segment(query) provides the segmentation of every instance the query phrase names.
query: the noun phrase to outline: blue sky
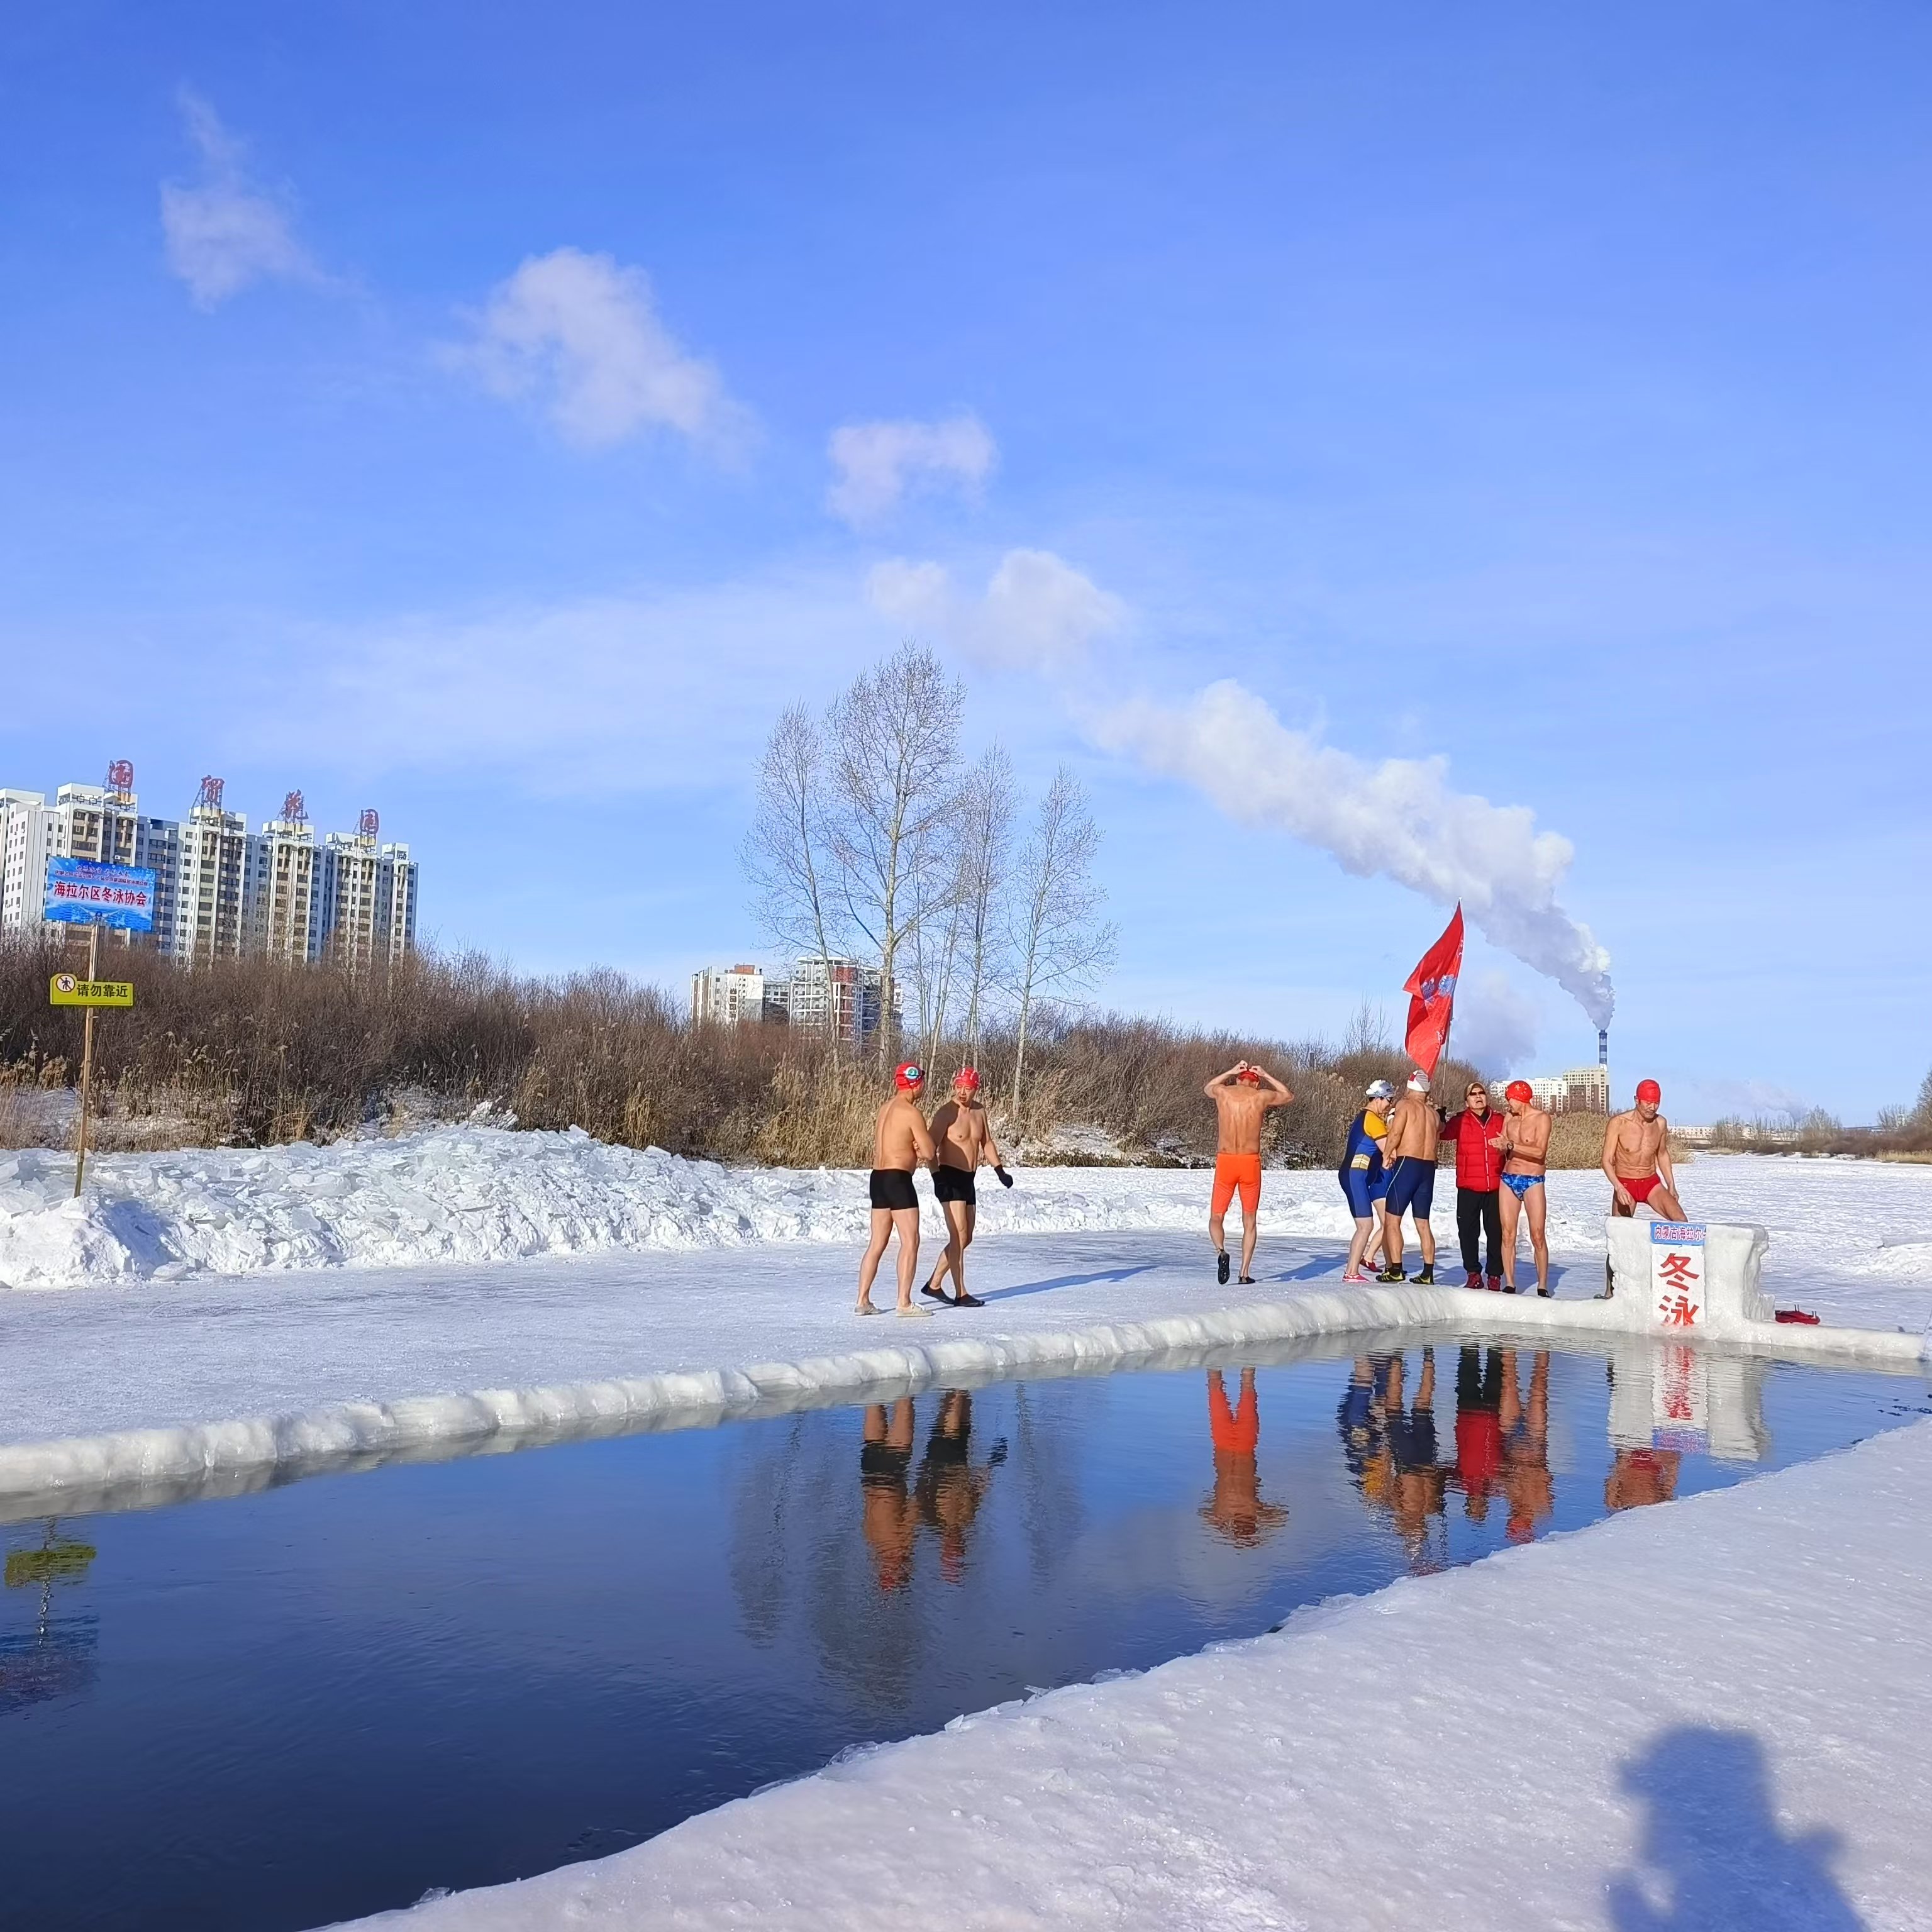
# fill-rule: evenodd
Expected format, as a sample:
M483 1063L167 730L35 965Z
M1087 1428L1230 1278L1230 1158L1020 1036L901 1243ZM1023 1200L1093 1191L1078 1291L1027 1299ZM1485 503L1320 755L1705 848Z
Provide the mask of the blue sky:
M1932 404L1932 14L1855 1L1829 6L984 8L940 20L886 7L70 6L15 17L0 70L0 782L46 788L132 757L147 806L182 809L207 770L257 820L296 785L332 826L372 802L423 860L425 930L546 971L599 961L676 983L698 962L758 953L735 862L756 746L783 704L824 696L908 632L947 651L970 685L974 738L1003 738L1030 784L1070 760L1092 788L1123 946L1112 1004L1303 1036L1397 992L1442 914L1414 890L1336 863L1362 800L1421 788L1424 842L1455 819L1478 874L1526 830L1466 802L1523 808L1574 848L1540 884L1611 956L1619 1082L1654 1071L1682 1118L1802 1099L1860 1118L1913 1091L1928 1064L1928 404ZM1478 936L1463 1023L1498 1063L1551 1068L1590 1057L1590 1024L1560 988ZM1197 694L1232 680L1231 711L1201 712ZM1276 802L1238 823L1250 781Z

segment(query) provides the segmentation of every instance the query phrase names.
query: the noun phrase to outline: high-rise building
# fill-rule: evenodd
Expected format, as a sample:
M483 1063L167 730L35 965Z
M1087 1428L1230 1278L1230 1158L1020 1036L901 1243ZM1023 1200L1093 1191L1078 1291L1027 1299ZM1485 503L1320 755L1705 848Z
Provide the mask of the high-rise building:
M728 968L707 967L693 974L692 1016L696 1022L731 1024L763 1021L766 1016L767 981L763 970L754 964L736 964Z
M252 835L242 814L225 808L222 780L206 778L186 819L180 822L140 814L130 764L118 760L104 786L62 785L52 806L40 792L0 789L0 931L28 932L40 927L47 859L68 856L149 868L156 874L154 928L151 934L109 934L122 944L146 944L189 964L259 953L303 962L334 958L356 969L395 960L414 947L418 871L407 844L379 843L376 813L364 812L358 832L316 837L299 793L289 794L280 817Z
M862 1043L876 1036L883 1010L882 977L879 969L850 958L802 956L794 962L788 987L788 1006L789 1023L794 1028L828 1033L843 1041Z

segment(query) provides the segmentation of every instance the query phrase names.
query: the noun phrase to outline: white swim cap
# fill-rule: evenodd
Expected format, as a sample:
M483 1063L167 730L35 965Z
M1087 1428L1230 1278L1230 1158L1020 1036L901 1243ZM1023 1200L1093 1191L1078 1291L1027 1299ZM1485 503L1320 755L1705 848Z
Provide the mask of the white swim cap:
M1366 1096L1372 1100L1386 1100L1394 1097L1394 1088L1387 1080L1379 1078L1370 1084L1366 1090Z
M1430 1082L1428 1076L1419 1070L1412 1072L1407 1084L1410 1091L1426 1094L1430 1090Z

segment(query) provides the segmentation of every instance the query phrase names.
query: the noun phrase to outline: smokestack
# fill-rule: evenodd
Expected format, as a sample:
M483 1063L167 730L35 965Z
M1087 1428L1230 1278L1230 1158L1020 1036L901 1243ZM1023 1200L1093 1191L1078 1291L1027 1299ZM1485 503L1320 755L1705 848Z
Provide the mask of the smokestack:
M1608 1064L1607 1050L1607 1028L1599 1028L1599 1065L1606 1068Z

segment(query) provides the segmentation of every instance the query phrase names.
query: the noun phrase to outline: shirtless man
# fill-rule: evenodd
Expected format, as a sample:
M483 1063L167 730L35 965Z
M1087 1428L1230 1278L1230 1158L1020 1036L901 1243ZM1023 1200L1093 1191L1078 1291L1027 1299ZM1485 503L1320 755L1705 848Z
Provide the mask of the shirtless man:
M966 1066L954 1076L952 1096L935 1112L930 1129L938 1154L934 1172L934 1192L948 1222L949 1242L921 1294L957 1306L980 1308L984 1302L968 1292L964 1275L964 1254L974 1240L976 1218L976 1172L980 1165L990 1165L1004 1186L1012 1186L979 1096L982 1082L976 1070ZM956 1284L950 1298L938 1286L950 1268Z
M1674 1172L1668 1145L1668 1123L1660 1114L1660 1088L1654 1080L1646 1079L1637 1084L1634 1108L1613 1117L1608 1124L1602 1167L1613 1188L1612 1215L1630 1218L1640 1205L1650 1206L1655 1218L1681 1222L1685 1214L1675 1185Z
M1265 1114L1292 1101L1290 1090L1273 1076L1244 1060L1205 1083L1203 1091L1217 1106L1219 1138L1208 1230L1217 1255L1217 1280L1226 1284L1230 1274L1223 1221L1226 1209L1238 1188L1240 1194L1244 1220L1240 1283L1251 1286L1261 1179L1260 1139Z
M914 1305L912 1297L920 1238L920 1214L912 1175L916 1164L933 1165L936 1156L933 1139L916 1102L925 1084L925 1073L917 1064L908 1061L896 1070L894 1095L879 1111L876 1123L873 1167L870 1176L871 1233L859 1273L856 1312L864 1316L880 1312L871 1300L871 1288L887 1244L896 1232L898 1238L897 1314L902 1317L927 1317L932 1311Z
M1505 1091L1508 1118L1504 1126L1502 1144L1504 1156L1499 1204L1502 1210L1502 1255L1505 1292L1516 1293L1515 1273L1520 1221L1526 1214L1540 1297L1549 1297L1546 1174L1552 1118L1534 1105L1532 1090L1526 1082L1513 1081Z
M1407 1279L1402 1264L1402 1216L1412 1210L1423 1264L1415 1280L1420 1284L1433 1285L1436 1244L1430 1220L1442 1118L1430 1098L1429 1078L1418 1070L1409 1077L1406 1091L1390 1114L1382 1152L1390 1176L1384 1203L1384 1238L1386 1265L1376 1277L1379 1282L1396 1282Z

